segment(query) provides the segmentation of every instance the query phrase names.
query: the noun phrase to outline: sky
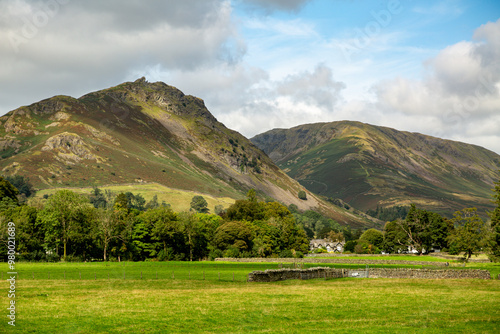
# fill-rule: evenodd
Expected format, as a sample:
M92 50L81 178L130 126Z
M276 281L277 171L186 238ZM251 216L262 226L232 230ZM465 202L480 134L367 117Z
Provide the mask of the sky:
M107 88L145 76L149 82L161 81L178 88L186 94L202 98L213 115L228 127L250 137L274 128L288 128L306 123L352 120L476 144L500 154L500 2L464 0L232 0L106 0L0 0L0 114L57 95L81 96L89 92Z

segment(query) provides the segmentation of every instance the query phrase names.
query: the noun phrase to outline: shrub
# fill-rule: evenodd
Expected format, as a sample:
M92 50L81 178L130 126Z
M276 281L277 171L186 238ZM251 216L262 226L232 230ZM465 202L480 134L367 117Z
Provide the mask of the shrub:
M321 247L318 248L313 251L314 254L324 253L327 253L327 250Z
M236 258L240 257L240 251L238 248L234 247L231 247L224 251L223 256L225 258Z
M292 251L290 250L284 250L280 252L279 257L282 258L293 258L294 256Z
M223 256L223 254L222 250L218 249L211 249L208 255L209 260L212 261L216 258L222 258Z
M357 244L357 240L349 240L351 241L347 241L344 246L344 253L348 252L353 253Z
M307 196L305 191L302 190L298 192L298 198L302 200L307 200Z

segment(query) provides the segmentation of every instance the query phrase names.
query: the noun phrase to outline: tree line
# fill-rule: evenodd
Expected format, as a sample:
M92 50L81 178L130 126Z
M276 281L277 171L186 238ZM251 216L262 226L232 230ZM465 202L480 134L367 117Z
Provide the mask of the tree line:
M378 213L385 214L392 212L407 213L405 219L399 218L386 223L383 230L370 229L366 231L353 230L312 210L300 212L294 204L287 207L275 201L259 202L254 189L249 191L246 199L237 201L226 210L221 206L215 206L215 213L209 213L206 200L200 195L192 198L190 211L177 213L164 201L160 203L155 195L149 202L142 195L129 192L119 194L95 188L86 196L67 190L62 190L43 198L33 197L34 190L25 179L19 177L14 180L23 193L5 178L0 177L0 253L6 255L7 224L11 221L16 224L16 243L20 259L39 261L57 261L61 259L78 261L93 260L188 260L211 259L218 257L300 257L309 252L309 239L321 238L345 242L344 251L359 253L398 253L411 251L422 254L438 249L454 254L463 253L466 260L479 251L487 252L493 261L500 260L500 182L496 184L493 197L497 208L489 214L491 221L485 222L478 216L475 207L456 212L453 219L447 219L436 213L418 208L413 204L408 210L399 207L391 211L376 208ZM32 196L27 202L27 193Z
M383 252L388 253L403 253L410 252L420 254L428 253L436 250L445 251L451 254L463 254L463 258L466 262L475 254L482 252L487 253L490 260L496 262L500 261L500 181L495 186L493 198L496 208L489 213L490 221L485 223L478 214L476 208L468 208L455 212L452 219L448 219L436 213L418 208L413 204L409 209L405 219L397 219L386 223L383 232L373 229L369 229L362 234L359 239L346 242L344 250L355 253L370 254Z

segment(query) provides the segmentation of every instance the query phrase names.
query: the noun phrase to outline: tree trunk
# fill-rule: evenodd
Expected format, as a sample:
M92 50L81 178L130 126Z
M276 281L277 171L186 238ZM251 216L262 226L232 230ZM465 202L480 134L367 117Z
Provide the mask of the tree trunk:
M107 243L105 243L104 246L104 255L103 253L104 257L104 261L107 261Z
M64 245L64 250L63 257L64 261L66 260L67 250L67 241L65 240L63 241Z
M192 263L192 254L193 252L192 247L193 249L192 245L192 241L190 233L188 236L189 238L190 255L190 260Z

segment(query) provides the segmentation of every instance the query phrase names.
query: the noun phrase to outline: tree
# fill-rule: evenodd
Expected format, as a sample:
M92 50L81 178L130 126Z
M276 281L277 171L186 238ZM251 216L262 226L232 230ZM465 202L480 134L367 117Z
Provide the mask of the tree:
M159 208L150 210L144 213L143 216L145 224L151 226L151 234L154 239L160 241L163 245L163 251L167 254L167 245L172 246L176 246L178 240L182 235L181 226L178 215L169 208L165 207L159 207Z
M18 200L17 196L19 193L18 189L17 189L8 181L2 177L0 175L0 201L5 201L11 203L13 203L13 205L17 205L18 204Z
M491 212L489 214L491 221L491 233L488 239L488 255L491 261L498 262L500 261L500 181L495 183L495 187L493 190L494 192L492 196L494 198L493 203L496 204L496 208Z
M455 228L449 237L450 244L450 248L458 252L464 252L464 259L466 263L470 259L471 255L475 254L481 250L486 244L486 240L488 231L487 226L477 214L477 208L467 208L460 211L455 212L454 217L451 221L454 223Z
M405 220L396 220L402 230L404 231L408 238L408 246L412 246L420 255L424 252L429 252L434 245L437 245L443 248L446 244L446 239L451 228L451 225L438 214L424 210L418 209L412 204Z
M304 190L300 190L298 193L298 198L302 200L307 200L307 196L305 191Z
M114 206L113 206L115 210L122 210L128 212L130 209L128 202L128 198L127 197L124 193L121 193L117 195L114 202Z
M225 214L225 210L223 206L223 205L218 204L220 205L215 205L214 209L214 213L217 215L221 216L221 215Z
M399 253L403 251L407 251L408 241L408 236L405 232L401 227L401 224L396 221L387 222L384 227L384 241L382 245L382 249L386 252L391 253Z
M108 203L105 194L102 190L97 187L94 187L90 194L89 199L90 203L97 209L98 208L107 208Z
M199 213L206 213L210 210L207 208L208 204L204 197L199 195L197 195L192 198L191 204L190 204L192 209Z
M145 205L145 208L146 210L158 208L161 205L158 202L158 196L155 194L151 200Z
M382 246L384 237L382 232L372 228L373 229L369 229L362 234L359 240L363 240L376 247L379 248Z
M327 236L327 239L332 242L340 242L344 241L344 236L342 232L336 232L332 230L332 231L329 232Z
M127 205L129 209L129 210L133 210L144 211L144 206L146 202L144 198L141 194L137 194L135 195L131 192L126 192L125 195L127 199Z
M16 229L16 233L17 251L23 255L28 256L32 253L43 250L44 236L42 228L36 221L38 212L35 208L25 205L9 210L10 215L9 220L15 223Z
M216 247L221 250L226 250L230 248L233 248L239 251L243 251L251 249L252 245L252 232L251 225L246 222L240 222L230 221L232 222L227 222L222 225L218 227L215 233L213 242Z
M12 176L6 176L5 179L13 185L19 192L19 194L24 194L24 196L29 197L35 193L35 190L33 186L29 181L29 178L19 175L14 175Z
M350 240L346 242L344 246L344 252L349 252L353 253L357 244L357 240Z
M50 243L57 245L59 242L63 242L63 258L66 259L67 253L67 246L70 241L79 237L81 233L82 227L88 223L85 216L88 211L85 210L90 204L85 197L68 190L62 190L57 192L47 200L45 207L39 214L37 218L44 227L46 240Z
M103 257L104 261L108 260L107 254L110 243L114 240L120 240L124 241L124 234L126 227L126 223L127 217L126 213L122 210L107 210L100 208L102 209L98 209L96 216L96 222L94 226L94 235L96 239L102 241L103 251Z

